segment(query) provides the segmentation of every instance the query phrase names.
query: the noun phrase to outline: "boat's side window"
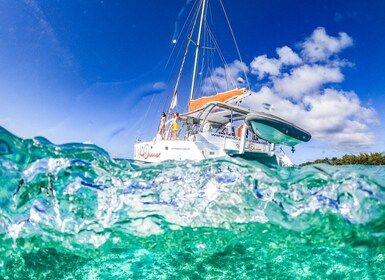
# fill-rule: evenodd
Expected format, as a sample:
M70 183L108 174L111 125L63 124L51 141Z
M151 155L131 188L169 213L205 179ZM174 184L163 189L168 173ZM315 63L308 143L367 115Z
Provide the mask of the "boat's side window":
M220 126L216 131L216 133L224 135L233 136L235 136L235 130L233 126L223 125L224 126Z
M216 133L221 134L226 134L227 132L227 127L225 126L220 126L216 131Z

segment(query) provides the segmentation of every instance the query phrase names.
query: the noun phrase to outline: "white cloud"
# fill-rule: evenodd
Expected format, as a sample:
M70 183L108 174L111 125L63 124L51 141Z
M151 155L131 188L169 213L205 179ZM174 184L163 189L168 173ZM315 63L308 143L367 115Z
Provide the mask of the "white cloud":
M369 125L377 122L377 114L373 109L362 106L358 97L354 92L347 92L330 89L326 89L322 95L306 96L303 101L311 108L307 111L307 117L304 121L304 125L312 129L314 136L317 138L329 141L334 144L340 145L359 146L365 146L374 144L374 134Z
M344 79L341 68L352 66L350 62L340 59L335 55L345 48L352 45L352 40L347 34L342 32L336 37L329 36L323 28L317 28L303 43L299 44L301 57L287 46L277 49L278 58L269 58L265 55L258 56L251 63L251 73L256 75L258 79L267 78L268 82L259 92L253 95L245 102L252 110L264 110L263 103L273 104L275 109L273 113L298 125L312 133L314 139L323 141L325 145L349 149L361 149L375 144L375 135L370 125L378 123L378 116L373 108L364 106L355 92L338 91L327 86L333 83L341 83Z
M250 65L252 73L258 76L259 79L262 79L267 76L279 76L282 65L297 65L302 62L301 58L290 48L286 46L277 49L276 51L280 59L273 58L269 58L265 55L258 56L252 61Z
M343 49L352 45L353 45L353 39L344 32L340 32L338 37L332 37L327 34L325 28L320 27L315 29L311 36L302 44L303 49L302 52L302 56L311 62L324 61L334 54L339 53Z
M298 68L294 68L290 74L284 74L282 78L273 78L274 88L276 92L284 97L288 97L293 98L296 100L300 99L306 94L316 91L318 91L321 86L327 83L334 82L341 82L344 77L339 68L332 67L320 65L304 65Z
M338 91L333 89L328 89L322 94L315 94L307 96L298 102L294 103L275 93L271 88L264 87L258 92L245 99L243 104L255 111L263 111L263 103L273 104L275 109L272 113L289 121L307 130L312 134L313 138L326 142L328 146L341 147L352 149L366 147L375 144L375 135L369 126L378 121L376 112L372 108L368 108L361 105L358 96L353 92Z
M261 79L268 75L277 76L280 72L280 70L281 64L279 60L274 58L270 59L265 55L262 55L257 57L251 62L250 66L252 70L251 71L252 74L256 74L257 75L259 79Z
M277 49L277 54L279 55L279 59L282 64L289 65L296 65L301 63L302 61L302 59L290 48L286 46Z
M243 74L245 70L246 74L249 70L246 64L237 60L229 64L226 68L222 67L215 68L210 77L205 78L204 83L203 81L202 91L207 94L213 94L214 89L218 92L220 92L235 88L236 87L244 86L244 83L241 82L244 81Z
M361 150L375 144L375 135L371 125L378 123L378 117L376 112L373 108L363 105L355 92L334 89L336 83L341 83L345 78L342 72L344 67L351 67L351 63L335 55L347 47L352 45L352 39L345 33L341 32L337 37L329 36L323 28L316 28L309 38L297 45L301 48L296 52L287 46L276 49L277 58L269 58L265 55L256 56L250 64L251 81L258 82L259 91L246 98L242 104L255 111L264 111L268 108L275 108L271 113L283 118L309 131L316 142L322 141L326 147L332 147L347 151ZM227 85L224 68L216 68L210 79L217 88L224 89ZM240 77L241 67L239 60L230 65L232 78ZM206 87L213 86L206 82ZM263 78L264 84L260 84Z
M156 82L155 82L152 87L154 88L152 89L160 90L164 90L168 87L167 86L164 82L160 81Z

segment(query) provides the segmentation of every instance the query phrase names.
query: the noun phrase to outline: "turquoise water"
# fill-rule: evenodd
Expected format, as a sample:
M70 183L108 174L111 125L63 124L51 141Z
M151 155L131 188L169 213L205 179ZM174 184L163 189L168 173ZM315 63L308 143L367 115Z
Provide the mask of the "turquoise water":
M385 277L385 166L338 166L318 165L290 168L271 168L255 163L234 159L222 159L199 162L169 162L156 165L142 164L129 160L111 159L106 152L96 146L79 144L55 145L42 138L20 139L0 127L0 279L267 279L380 279Z

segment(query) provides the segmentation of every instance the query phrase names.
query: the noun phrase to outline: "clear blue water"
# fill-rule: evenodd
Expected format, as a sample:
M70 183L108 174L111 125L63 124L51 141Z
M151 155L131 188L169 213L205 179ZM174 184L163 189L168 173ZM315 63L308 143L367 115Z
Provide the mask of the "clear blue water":
M96 146L79 144L55 145L42 138L21 139L0 127L0 279L267 279L385 279L385 166L338 166L318 165L289 168L271 168L255 163L234 159L221 159L198 162L170 162L154 165L110 158L106 152Z

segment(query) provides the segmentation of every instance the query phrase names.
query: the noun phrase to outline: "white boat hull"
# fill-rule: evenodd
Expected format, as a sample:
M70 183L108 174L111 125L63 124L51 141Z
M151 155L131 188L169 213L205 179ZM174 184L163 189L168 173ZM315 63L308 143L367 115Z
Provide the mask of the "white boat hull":
M135 144L135 150L134 159L136 160L148 162L159 162L169 160L201 160L205 159L202 153L194 142L182 140L153 140L155 141L141 142Z
M211 158L228 157L226 156L247 158L249 160L255 160L274 165L293 165L288 158L282 161L280 155L273 151L274 147L267 143L263 143L256 141L246 141L245 146L245 150L241 153L239 152L240 146L240 138L231 136L227 136L209 132L204 133L200 133L188 140L164 140L154 139L153 141L139 142L135 144L134 160L155 163L170 160L176 160L180 161L185 160L202 160Z

